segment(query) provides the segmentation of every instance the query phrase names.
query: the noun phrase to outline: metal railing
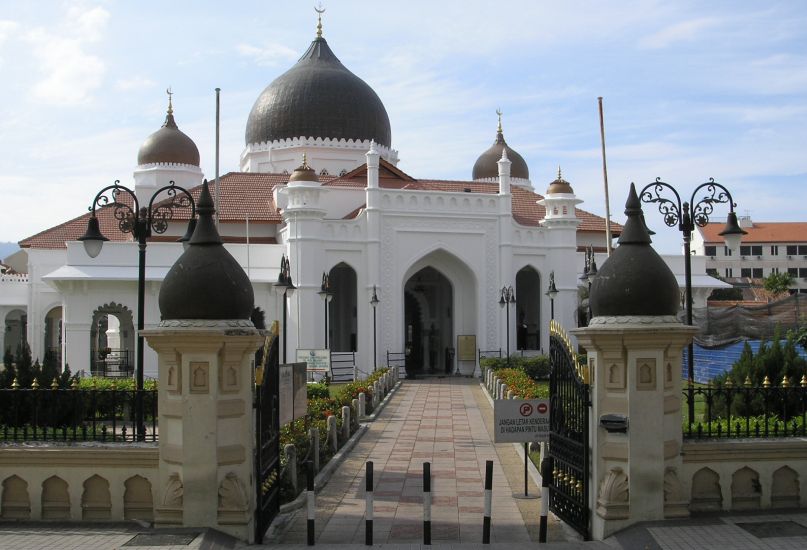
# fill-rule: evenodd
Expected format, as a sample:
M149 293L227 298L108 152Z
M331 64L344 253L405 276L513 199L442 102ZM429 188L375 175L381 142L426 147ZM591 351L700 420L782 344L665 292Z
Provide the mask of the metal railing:
M135 421L135 405L138 393L142 393L145 415L145 441L154 442L158 440L157 417L157 390L94 389L79 389L76 382L72 389L47 389L36 387L29 389L0 389L0 440L8 442L41 441L65 441L132 442L137 439L133 428Z
M356 366L355 359L355 352L331 352L331 380L335 382L349 382L355 380L355 370Z
M800 384L793 384L785 378L779 386L772 385L766 376L762 386L753 386L749 379L741 387L730 383L718 386L695 386L683 389L683 435L685 439L731 438L769 438L807 436L807 377L802 377ZM694 418L687 418L687 410L694 410ZM694 406L689 408L691 398Z
M123 349L108 349L102 352L97 352L94 356L91 365L91 372L93 376L109 378L128 378L132 377L134 371L133 354L131 350Z

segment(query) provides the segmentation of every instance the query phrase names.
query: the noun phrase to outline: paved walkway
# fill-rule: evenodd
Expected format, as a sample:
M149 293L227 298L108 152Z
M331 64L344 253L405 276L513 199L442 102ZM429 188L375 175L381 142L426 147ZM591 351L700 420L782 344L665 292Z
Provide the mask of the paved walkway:
M394 399L372 425L317 498L317 544L363 543L365 539L365 464L370 459L374 464L374 543L417 543L423 541L423 462L430 462L432 475L432 541L436 543L481 542L482 531L485 461L493 460L492 542L518 543L536 540L540 500L514 500L513 492L523 492L523 460L516 453L512 445L493 445L488 430L492 420L492 411L477 380L449 377L405 382ZM286 531L270 542L302 544L306 541L306 520L304 512L299 512ZM530 493L537 494L539 490L530 479Z

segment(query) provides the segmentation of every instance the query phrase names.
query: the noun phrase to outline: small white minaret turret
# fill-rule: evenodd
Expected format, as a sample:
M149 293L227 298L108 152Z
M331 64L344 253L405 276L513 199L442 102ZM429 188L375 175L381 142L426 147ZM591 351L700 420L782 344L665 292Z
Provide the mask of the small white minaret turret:
M497 162L499 178L499 195L510 195L510 186L511 162L508 158L506 149L503 150L501 159Z
M567 226L572 226L576 227L579 223L575 211L575 207L584 201L577 198L569 182L564 179L559 165L557 179L550 183L544 198L536 202L546 208L544 220L540 221L542 226L549 228Z
M377 189L379 186L379 177L380 155L377 149L375 141L371 139L370 149L366 152L367 176L367 189Z

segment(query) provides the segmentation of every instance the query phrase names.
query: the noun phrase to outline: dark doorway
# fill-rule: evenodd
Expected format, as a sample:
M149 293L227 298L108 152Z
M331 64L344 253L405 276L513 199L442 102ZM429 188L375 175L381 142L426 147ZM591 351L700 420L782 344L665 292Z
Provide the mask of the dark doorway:
M516 349L521 350L541 350L540 336L541 335L540 310L542 293L540 275L530 266L520 269L516 275L516 286L515 290L516 300Z
M451 372L454 333L453 314L453 289L451 283L442 273L431 267L425 267L413 275L406 283L404 288L405 300L405 311L404 340L408 357L408 369L416 373L431 374L447 374Z
M357 279L355 270L343 262L333 267L329 273L329 281L333 298L328 307L329 311L329 342L330 350L334 352L355 352L357 348Z

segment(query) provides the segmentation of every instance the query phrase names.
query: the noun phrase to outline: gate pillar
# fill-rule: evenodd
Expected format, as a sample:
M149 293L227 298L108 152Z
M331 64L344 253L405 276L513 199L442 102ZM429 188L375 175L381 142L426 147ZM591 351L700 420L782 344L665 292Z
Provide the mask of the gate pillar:
M245 272L224 247L213 220L213 201L205 181L195 208L198 219L188 247L170 269L161 286L159 297L161 320L159 328L141 332L158 355L159 484L155 489L155 520L158 524L216 528L245 541L252 541L255 504L253 470L254 424L252 406L252 356L264 339L250 319L254 305L253 288ZM170 210L171 204L160 206Z
M213 527L244 541L251 541L254 535L253 523L255 506L253 461L254 427L252 408L252 359L264 336L247 321L191 322L176 322L189 326L174 326L168 321L159 329L144 331L148 343L158 354L159 483L155 489L155 522L162 526Z
M681 351L691 337L693 329L678 322L675 318L654 317L593 318L589 327L572 331L586 350L591 379L592 399L591 444L591 484L593 492L592 537L598 541L636 522L688 515L688 500L681 489L679 477L681 472L682 419L681 414Z
M688 515L688 498L681 489L682 444L681 387L681 352L697 329L680 323L676 316L680 300L678 283L667 265L651 247L635 188L631 187L625 211L627 219L617 248L605 262L591 284L590 299L592 319L588 327L571 331L586 350L592 390L591 459L592 537L600 540L636 522Z

